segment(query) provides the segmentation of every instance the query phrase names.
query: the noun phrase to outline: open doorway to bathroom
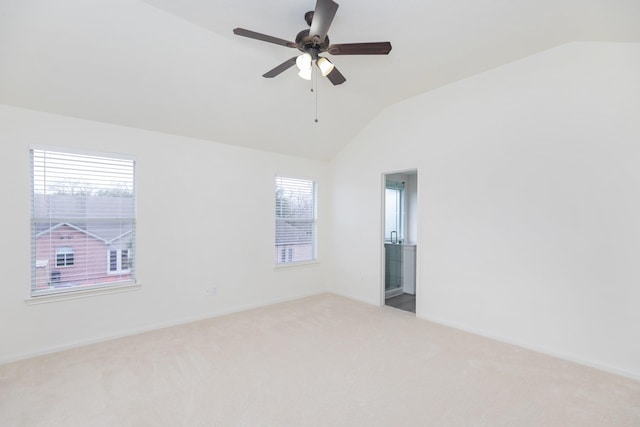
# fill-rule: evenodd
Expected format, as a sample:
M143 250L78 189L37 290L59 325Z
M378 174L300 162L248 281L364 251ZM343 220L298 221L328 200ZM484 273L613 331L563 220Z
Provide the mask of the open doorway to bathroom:
M384 271L382 287L382 297L385 305L416 313L416 264L418 216L417 189L417 170L411 170L394 173L384 174L383 209L384 222L383 227L383 265Z

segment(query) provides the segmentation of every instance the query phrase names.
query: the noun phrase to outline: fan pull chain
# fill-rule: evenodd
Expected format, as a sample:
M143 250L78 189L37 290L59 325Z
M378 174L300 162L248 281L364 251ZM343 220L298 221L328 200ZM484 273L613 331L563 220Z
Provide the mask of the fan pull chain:
M312 85L315 85L315 118L314 122L318 124L318 80L317 76L318 74L316 70L313 70L313 81ZM314 91L313 87L312 86L312 91Z

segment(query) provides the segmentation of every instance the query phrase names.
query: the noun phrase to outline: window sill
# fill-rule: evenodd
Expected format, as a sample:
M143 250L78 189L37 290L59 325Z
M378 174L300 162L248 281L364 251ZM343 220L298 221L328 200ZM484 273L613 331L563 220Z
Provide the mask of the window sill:
M117 285L96 287L89 289L63 291L36 296L29 296L25 298L25 303L29 305L34 305L91 297L102 295L119 293L139 290L142 286L138 283L132 282Z
M107 275L111 276L120 275L125 275L130 273L130 270L116 270L112 271L107 271Z
M298 268L307 266L311 265L315 265L321 263L317 260L313 260L309 261L303 261L286 263L276 264L274 265L274 269L277 270L285 269Z

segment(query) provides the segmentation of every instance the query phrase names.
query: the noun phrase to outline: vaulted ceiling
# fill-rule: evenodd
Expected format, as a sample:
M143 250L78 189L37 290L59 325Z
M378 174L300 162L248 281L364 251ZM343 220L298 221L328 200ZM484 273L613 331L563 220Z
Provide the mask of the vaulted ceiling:
M0 0L0 103L70 116L319 159L330 159L386 106L413 96L567 42L584 41L640 42L640 0L409 0L399 1L335 0L341 4L328 34L332 43L390 41L394 48L388 56L329 56L348 80L336 87L320 76L315 93L310 92L311 83L297 77L295 67L270 80L260 76L296 53L292 49L233 35L232 28L241 27L292 41L306 25L303 14L316 6L313 0Z

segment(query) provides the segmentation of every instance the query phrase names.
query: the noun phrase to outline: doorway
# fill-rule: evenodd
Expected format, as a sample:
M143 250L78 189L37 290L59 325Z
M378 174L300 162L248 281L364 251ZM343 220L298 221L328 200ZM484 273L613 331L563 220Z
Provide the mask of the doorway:
M384 272L381 290L383 304L414 313L416 312L416 256L418 241L418 212L417 169L385 174L383 176L383 259L382 263Z

